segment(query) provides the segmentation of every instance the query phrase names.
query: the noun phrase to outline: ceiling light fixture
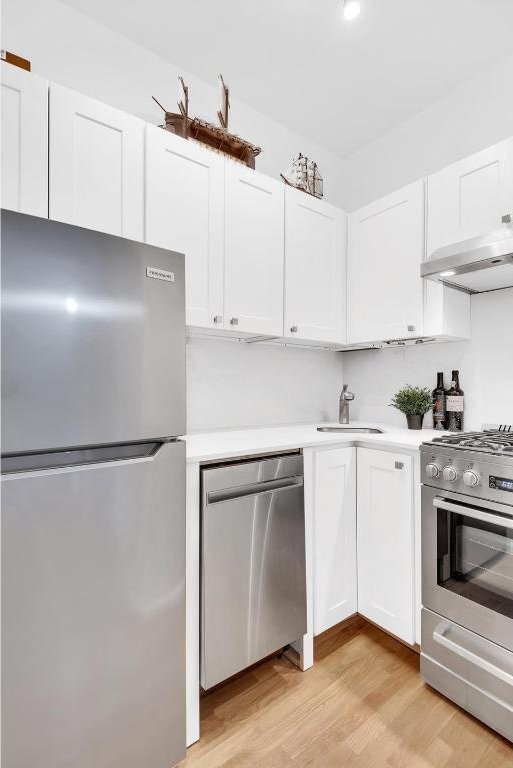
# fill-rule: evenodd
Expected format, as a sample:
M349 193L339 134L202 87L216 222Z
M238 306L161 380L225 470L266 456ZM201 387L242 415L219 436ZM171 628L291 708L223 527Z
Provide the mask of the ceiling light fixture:
M361 6L359 0L343 0L343 15L346 20L351 20L356 18L360 14Z

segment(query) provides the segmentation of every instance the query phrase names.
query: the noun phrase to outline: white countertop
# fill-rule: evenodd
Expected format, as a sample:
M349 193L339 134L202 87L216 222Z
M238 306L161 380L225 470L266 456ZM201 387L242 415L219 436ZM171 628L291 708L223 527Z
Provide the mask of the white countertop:
M432 429L412 430L374 423L351 422L348 426L361 427L377 427L383 430L383 434L373 434L357 433L349 434L322 432L317 431L316 427L329 425L321 422L317 424L288 425L195 433L185 436L187 461L191 463L196 463L264 453L285 451L300 448L337 444L356 445L378 448L382 447L413 451L417 450L422 442L431 440L441 433Z

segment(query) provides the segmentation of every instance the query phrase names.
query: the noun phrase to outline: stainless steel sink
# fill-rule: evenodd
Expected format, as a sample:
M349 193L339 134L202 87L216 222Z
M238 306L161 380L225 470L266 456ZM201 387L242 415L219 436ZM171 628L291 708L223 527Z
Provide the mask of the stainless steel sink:
M383 430L378 428L366 427L359 427L348 425L339 425L335 426L321 426L317 427L317 431L321 432L336 433L345 433L349 434L353 433L366 434L384 434Z

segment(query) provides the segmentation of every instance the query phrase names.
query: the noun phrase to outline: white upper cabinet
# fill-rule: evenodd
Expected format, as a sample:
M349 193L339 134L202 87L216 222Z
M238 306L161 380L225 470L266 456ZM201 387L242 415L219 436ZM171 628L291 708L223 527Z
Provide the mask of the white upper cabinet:
M345 342L346 332L345 284L346 276L346 215L342 210L300 191L287 187L285 191L285 312L284 337L323 342Z
M141 120L95 100L60 86L51 85L50 92L50 218L128 238L142 241L144 236L144 124Z
M227 160L225 164L225 260L224 327L249 334L283 336L284 216L284 183L258 173L244 166Z
M224 165L222 157L191 140L186 140L158 127L148 125L146 137L146 241L151 244L184 253L186 270L186 321L188 325L209 328L223 327L223 265L224 259L223 222L224 210L223 187Z
M427 184L427 253L428 257L438 248L487 233L501 227L502 219L504 215L513 213L513 139L509 139L464 159L428 177Z
M357 525L358 595L358 612L411 645L415 642L415 528L412 456L362 448L357 448L358 469L357 478L358 510Z
M420 266L424 253L424 191L423 181L418 181L350 214L348 220L348 342L352 344L418 336L422 331L423 299L423 287L420 275Z
M356 513L356 449L351 447L317 450L314 454L313 472L314 580L314 634L319 634L357 612Z
M1 196L1 205L5 208L41 217L48 217L48 82L40 77L2 61L1 68L1 165L2 169Z

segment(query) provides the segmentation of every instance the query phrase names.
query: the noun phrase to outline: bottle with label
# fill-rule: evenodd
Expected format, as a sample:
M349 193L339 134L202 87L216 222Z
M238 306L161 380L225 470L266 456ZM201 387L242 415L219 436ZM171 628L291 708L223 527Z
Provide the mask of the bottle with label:
M459 371L455 370L452 373L452 379L451 388L447 391L446 400L447 424L448 431L463 431L464 401L464 394L460 387L459 380Z
M446 430L446 391L443 382L443 372L437 372L437 384L432 393L433 403L433 427L437 430Z

